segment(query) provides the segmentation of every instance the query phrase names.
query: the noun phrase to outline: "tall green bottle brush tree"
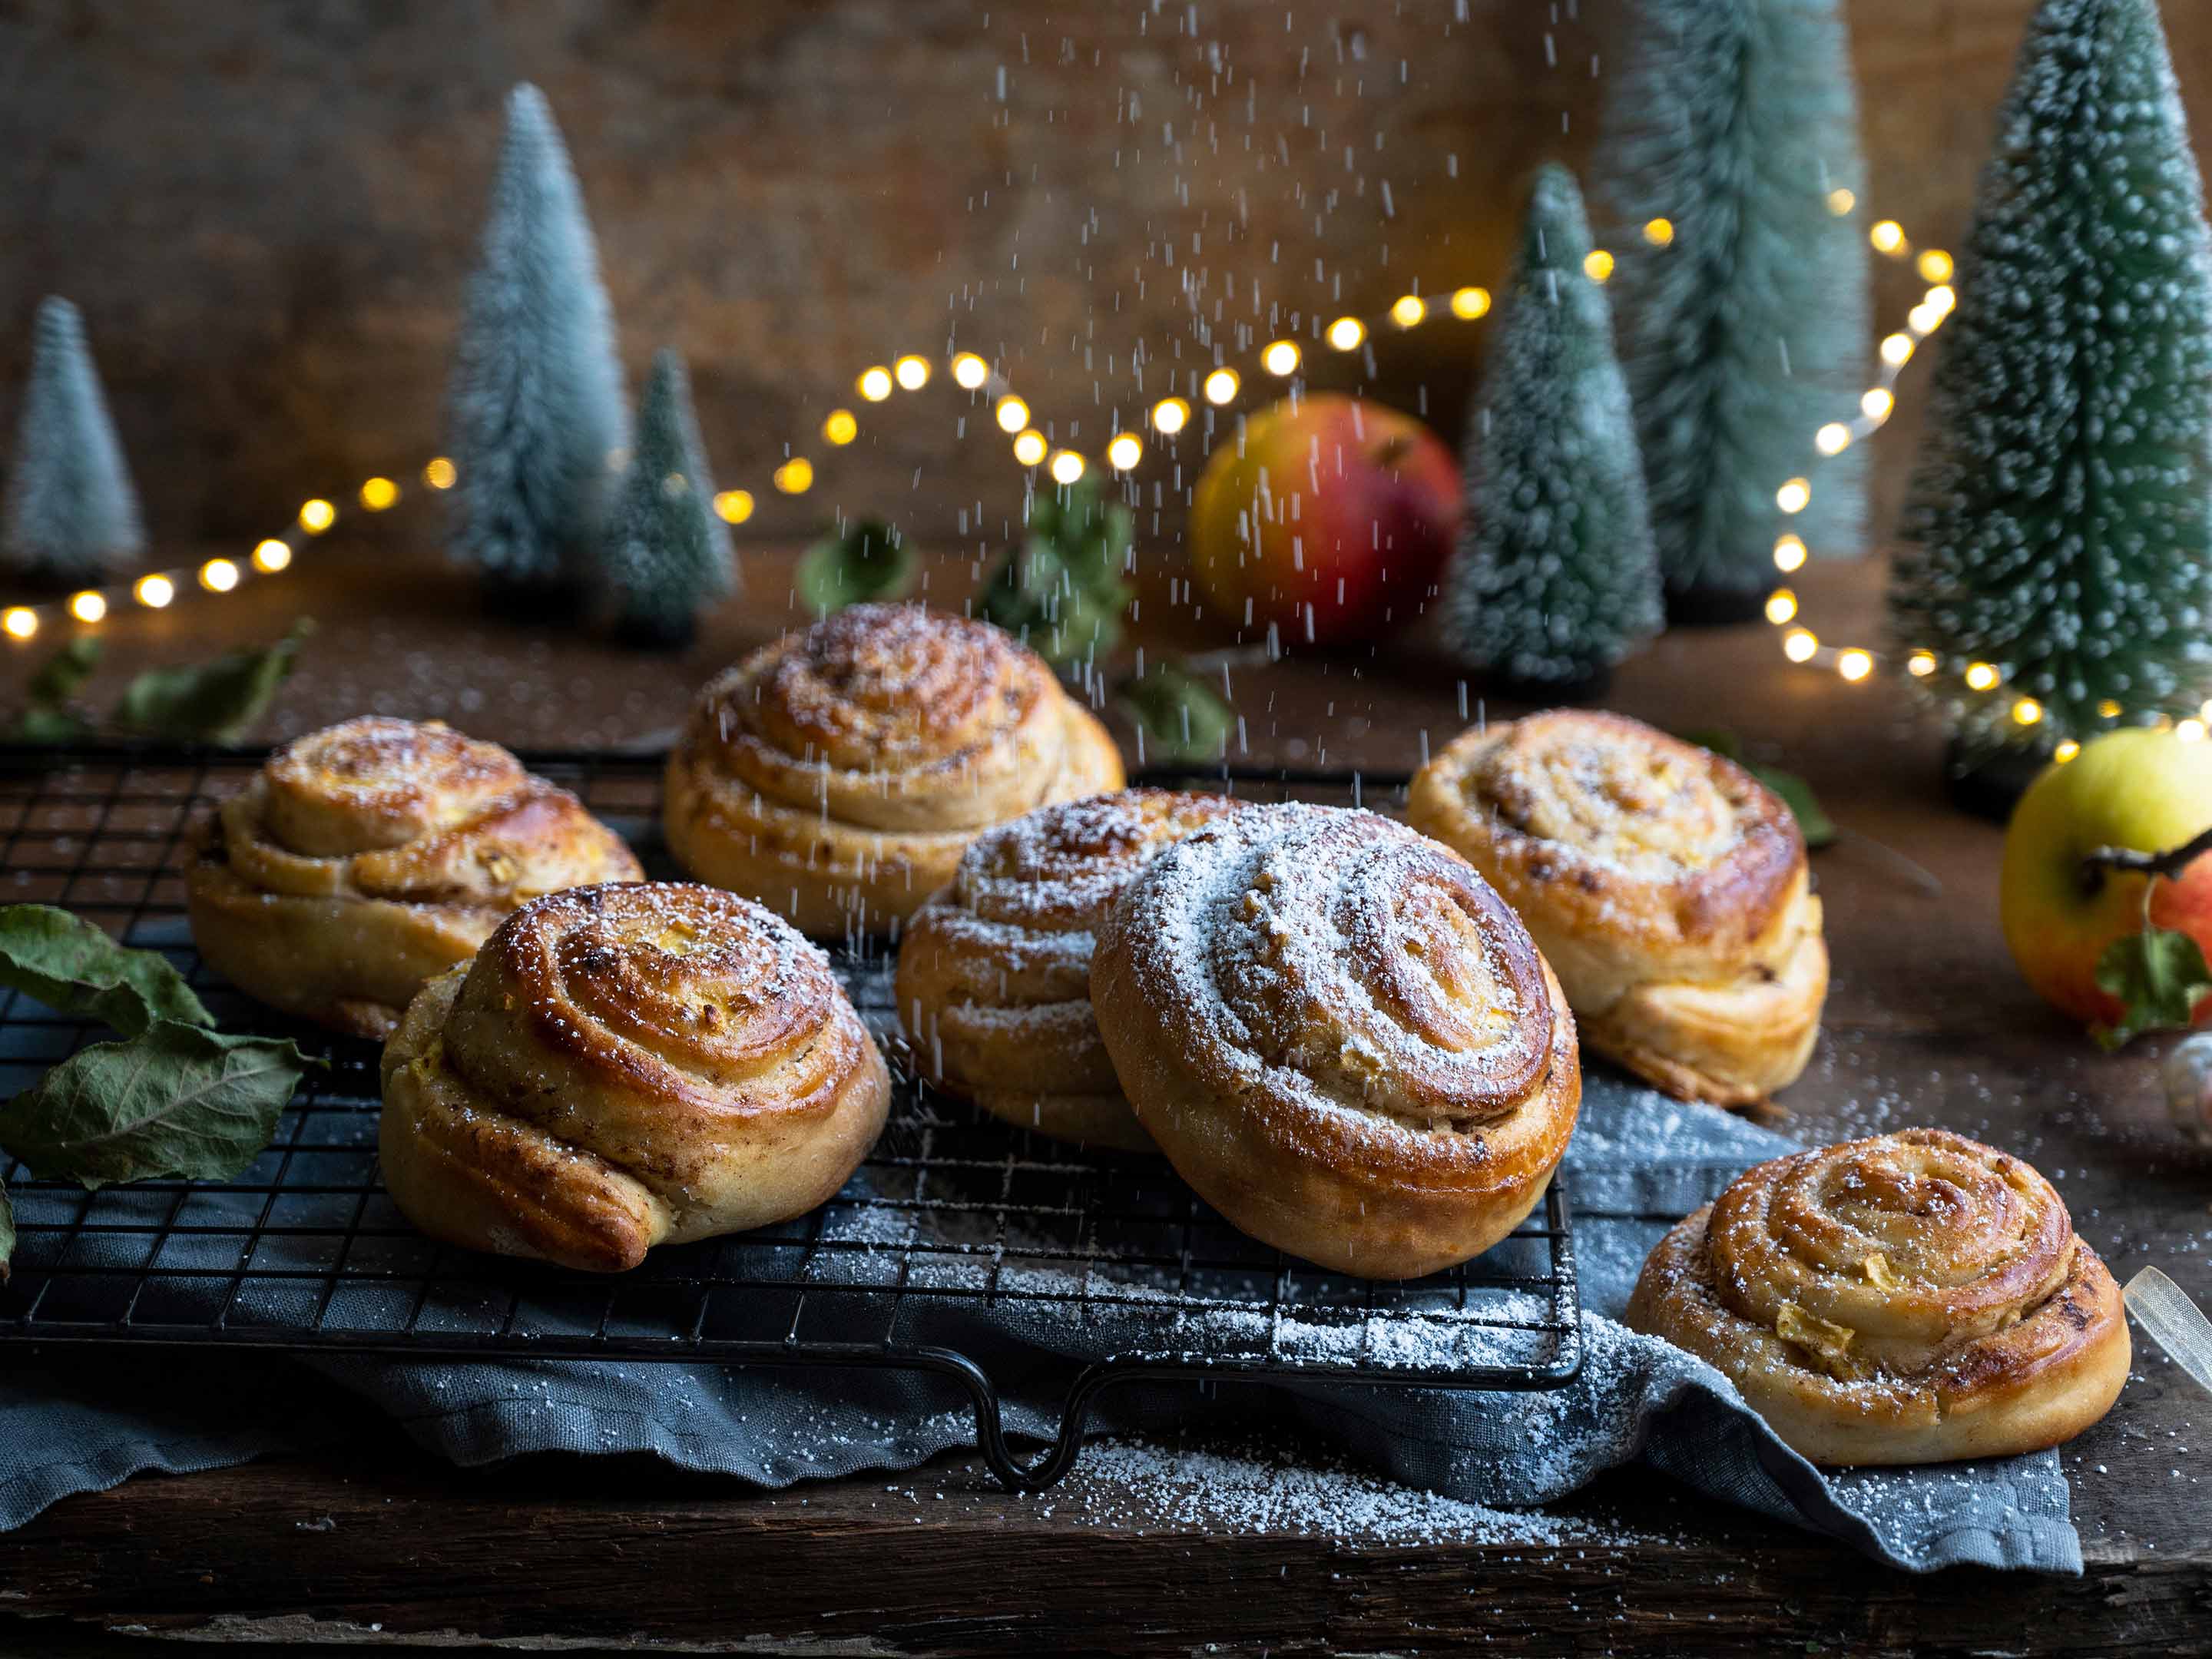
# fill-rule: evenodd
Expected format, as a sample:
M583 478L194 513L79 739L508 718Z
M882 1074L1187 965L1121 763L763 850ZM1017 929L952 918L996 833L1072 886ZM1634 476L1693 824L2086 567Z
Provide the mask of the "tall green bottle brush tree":
M0 523L0 556L12 572L32 580L72 586L100 582L143 551L145 544L137 500L120 442L111 417L78 312L67 300L51 296L41 303L36 317L28 380L24 392Z
M600 577L616 596L621 634L641 645L674 647L692 639L701 610L734 590L735 576L728 530L712 507L714 491L681 356L666 348L656 354L639 409L633 453L606 527Z
M1922 682L1946 707L1968 757L2087 737L2107 725L2113 703L2136 716L2194 714L2212 685L2212 254L2201 183L2154 0L2045 0L2030 25L1958 268L1958 307L1945 328L1931 391L1929 434L1909 499L1890 599L1895 647L1934 652L1938 666ZM1962 677L1978 661L2002 671L2002 689L1978 694Z
M1852 416L1867 382L1870 346L1868 245L1856 219L1836 213L1837 191L1863 191L1855 82L1838 0L1633 0L1624 39L1608 55L1612 86L1592 173L1606 240L1618 259L1613 284L1660 564L1676 620L1738 620L1757 614L1775 581L1774 546L1786 529L1818 553L1856 554L1863 544L1866 510L1863 453L1855 448L1815 465L1814 434L1823 424ZM1780 512L1777 487L1799 474L1814 479L1811 504L1794 518Z

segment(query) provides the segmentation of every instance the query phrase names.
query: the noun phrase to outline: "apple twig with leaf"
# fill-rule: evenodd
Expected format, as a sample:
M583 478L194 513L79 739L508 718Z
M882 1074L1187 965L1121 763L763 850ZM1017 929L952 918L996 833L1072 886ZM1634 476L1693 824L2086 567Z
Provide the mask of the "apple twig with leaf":
M2085 897L2095 898L2113 872L2139 873L2144 877L2141 929L2116 939L2101 953L2094 975L2097 987L2119 1000L2124 1011L2118 1020L2094 1025L2091 1033L2107 1049L2116 1049L2147 1030L2191 1029L2197 1002L2212 990L2212 970L2198 942L2185 932L2155 926L2150 910L2158 881L2179 878L2198 857L2212 852L2212 826L2185 842L2158 854L2117 846L2099 846L2081 859L2080 877Z

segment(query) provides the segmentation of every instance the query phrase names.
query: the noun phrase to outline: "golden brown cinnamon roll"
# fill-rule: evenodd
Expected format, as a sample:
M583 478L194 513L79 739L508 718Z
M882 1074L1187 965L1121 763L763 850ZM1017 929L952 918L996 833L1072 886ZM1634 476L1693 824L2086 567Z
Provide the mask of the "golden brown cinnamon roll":
M666 771L665 830L673 852L694 876L758 899L815 934L879 931L907 917L946 880L975 835L1040 805L1118 787L1124 779L1119 753L1102 725L1066 695L1043 660L991 625L907 605L859 605L757 652L706 686Z
M222 802L204 836L187 880L188 912L199 951L215 969L269 1006L355 1035L382 1038L426 980L469 956L508 914L539 895L590 882L639 879L643 873L627 846L569 793L527 773L512 753L434 723L363 716L299 738L279 748L240 793Z
M1559 975L1589 1044L1671 1094L1729 1104L1752 1104L1799 1077L1817 1037L1828 971L1820 900L1811 894L1802 836L1788 808L1738 764L1618 714L1557 711L1462 733L1416 775L1407 804L1412 823L1468 858L1516 910Z
M750 1229L805 1212L835 1194L869 1150L885 1121L890 1081L881 1056L822 953L779 918L735 896L690 884L631 884L576 889L534 902L503 923L471 963L434 980L413 1002L384 1053L380 1160L386 1184L402 1211L428 1234L465 1246L599 1272L631 1268L652 1246Z
M899 952L896 984L898 1010L924 1076L1010 1122L1067 1139L1134 1151L1153 1149L1128 1106L1097 1030L1088 988L1095 933L1120 891L1160 849L1240 805L1225 797L1139 788L1043 808L976 838L962 859L951 884L912 917Z
M1099 935L1091 983L1100 1030L1139 1121L1186 1181L1237 1227L1268 1244L1334 1269L1385 1279L1418 1276L1470 1258L1510 1232L1540 1198L1572 1133L1581 1095L1574 1022L1547 967L1510 910L1462 859L1401 824L1364 811L1291 805L1249 807L1198 830L1160 853L1116 901Z
M1914 1463L2013 1454L2057 1445L2102 1418L2128 1376L2130 1346L2118 1290L2103 1263L2074 1230L2064 1203L2038 1171L2017 1159L1945 1130L1916 1129L1798 1153L1753 1167L1666 1236L1647 1261L1626 1316L1632 1328L1674 1341L1726 1373L1785 1442L1816 1462L1834 1465Z

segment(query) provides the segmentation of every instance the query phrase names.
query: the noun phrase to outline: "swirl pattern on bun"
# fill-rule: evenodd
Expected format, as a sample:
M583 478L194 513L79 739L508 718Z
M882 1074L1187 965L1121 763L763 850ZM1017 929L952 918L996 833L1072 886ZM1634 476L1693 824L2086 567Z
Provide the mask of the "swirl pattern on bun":
M1828 971L1820 900L1811 894L1802 836L1788 808L1740 765L1634 720L1608 714L1557 711L1462 733L1417 774L1407 803L1410 821L1469 859L1516 908L1558 974L1590 1045L1671 1094L1739 1106L1760 1101L1801 1074L1817 1037Z
M2021 1161L1946 1130L1914 1129L1794 1154L1746 1170L1714 1203L1677 1224L1647 1260L1626 1315L1630 1326L1685 1346L1728 1375L1784 1441L1815 1462L1832 1465L1909 1463L2007 1455L2057 1445L2100 1419L2117 1397L2129 1370L2130 1342L2117 1285L2043 1176Z
M977 837L963 857L951 883L911 918L898 953L896 1004L922 1075L1010 1122L1066 1139L1133 1151L1152 1150L1121 1090L1090 1003L1090 975L1095 934L1121 890L1164 847L1241 806L1226 797L1136 788L1041 809Z
M635 1267L650 1247L750 1229L805 1212L833 1196L866 1155L885 1121L890 1083L883 1059L823 954L779 918L727 892L687 884L630 884L580 888L538 900L509 918L470 963L426 986L385 1049L380 1153L385 1180L399 1208L426 1233L465 1246L600 1272Z
M301 738L280 747L240 792L222 803L205 831L187 878L187 905L197 944L211 967L261 1000L282 1011L360 1036L382 1038L425 981L468 956L511 912L540 895L580 884L640 878L642 872L627 846L569 793L528 773L509 751L433 723L363 716Z
M1066 695L1048 664L1000 630L982 623L906 605L859 605L758 651L705 687L666 772L666 829L672 850L693 875L760 900L813 933L878 931L905 919L946 881L974 836L1041 805L1118 787L1124 778L1118 752L1103 726Z
M1540 1198L1571 1136L1581 1096L1574 1023L1547 966L1511 911L1463 860L1401 824L1364 811L1288 805L1250 807L1200 830L1162 852L1117 900L1099 936L1091 983L1101 1033L1139 1121L1186 1180L1234 1224L1265 1243L1323 1266L1374 1277L1414 1277L1469 1259L1511 1231Z

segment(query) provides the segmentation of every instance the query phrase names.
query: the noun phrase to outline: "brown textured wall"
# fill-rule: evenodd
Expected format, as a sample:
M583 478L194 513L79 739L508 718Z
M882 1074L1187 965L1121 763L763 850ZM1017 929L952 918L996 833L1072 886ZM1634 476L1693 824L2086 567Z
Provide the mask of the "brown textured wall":
M998 434L954 431L960 403L945 386L891 404L802 502L770 501L763 484L786 438L809 437L862 363L958 344L1003 361L1058 439L1096 449L1117 404L1124 417L1212 354L1322 311L1380 309L1396 293L1498 274L1519 177L1548 153L1578 154L1593 125L1601 47L1620 0L0 0L0 420L12 420L30 310L41 292L64 292L83 307L158 538L257 534L305 494L429 453L459 290L481 215L503 89L526 76L544 86L568 132L594 218L633 376L660 343L689 353L709 443L725 481L763 488L762 533L805 529L835 507L893 513L940 541L974 506L994 533L1018 497ZM2029 0L1850 0L1875 206L1940 239L1957 234ZM1453 430L1466 393L1474 336L1427 331L1378 346L1376 387ZM2169 0L2166 19L2201 140L2212 139L2212 4ZM1909 429L1884 439L1884 494L1893 493ZM1897 315L1906 286L1891 271L1882 314Z

